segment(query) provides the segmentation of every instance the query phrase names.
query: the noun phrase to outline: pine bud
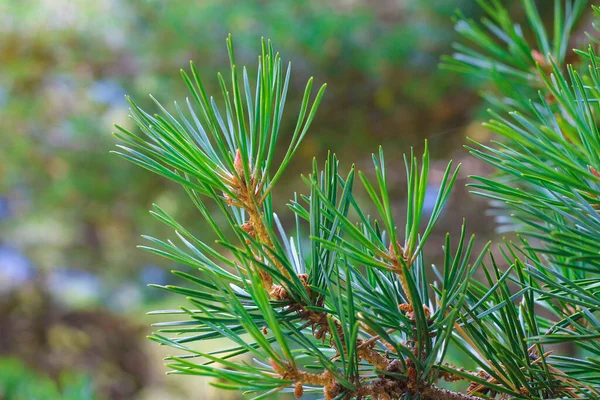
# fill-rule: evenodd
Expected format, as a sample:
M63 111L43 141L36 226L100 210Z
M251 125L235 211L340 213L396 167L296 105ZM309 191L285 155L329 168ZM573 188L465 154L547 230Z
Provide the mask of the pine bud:
M531 55L535 62L536 62L542 66L546 66L548 64L546 59L543 54L539 52L540 51L534 49L534 50L531 51Z
M236 150L236 155L234 161L234 166L236 173L240 176L238 177L243 178L244 174L243 162L242 161L241 153L239 149Z
M298 399L302 397L303 393L303 387L302 383L298 382L297 382L295 386L294 393L295 398Z

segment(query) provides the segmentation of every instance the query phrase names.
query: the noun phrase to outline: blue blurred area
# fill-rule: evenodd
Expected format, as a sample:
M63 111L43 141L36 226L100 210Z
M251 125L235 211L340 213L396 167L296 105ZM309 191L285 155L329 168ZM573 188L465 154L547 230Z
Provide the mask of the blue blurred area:
M96 80L91 86L89 90L89 96L94 102L108 106L115 107L126 107L127 103L124 97L126 93L123 87L117 81L103 80Z
M0 293L8 292L17 289L26 282L34 278L36 273L30 261L19 251L13 248L5 247L0 245Z
M64 304L72 307L96 304L100 301L103 283L99 276L80 269L58 267L51 270L48 274L46 281L46 285L49 292L56 299Z

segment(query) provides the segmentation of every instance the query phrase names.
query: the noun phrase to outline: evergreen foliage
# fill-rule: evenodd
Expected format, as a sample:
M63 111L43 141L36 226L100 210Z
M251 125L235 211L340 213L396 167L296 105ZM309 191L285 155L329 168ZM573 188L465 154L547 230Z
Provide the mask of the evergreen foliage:
M272 190L308 131L326 86L313 91L313 78L308 81L293 134L289 137L279 133L291 72L268 41L263 43L254 85L247 70L236 65L231 38L227 40L231 65L230 77L218 76L222 99L209 97L194 65L182 75L192 95L183 108L175 104L175 116L157 102L161 115L150 115L131 101L132 115L140 134L118 127L119 155L147 169L181 184L218 238L215 244L202 242L157 205L150 213L177 233L178 242L147 237L146 250L191 267L190 271L174 271L187 285L158 287L186 297L187 303L179 309L152 313L179 317L174 321L160 322L152 339L177 351L168 361L171 373L214 377L216 387L243 391L254 398L266 398L279 392L320 393L327 399L356 399L600 398L600 291L600 138L596 121L599 110L600 78L593 34L588 49L577 51L577 65L568 65L569 39L588 4L582 0L555 0L553 29L544 28L534 0L522 0L531 32L524 33L499 0L480 1L488 15L480 24L457 17L457 30L472 44L456 46L457 54L445 60L444 67L482 77L494 86L483 93L495 110L487 126L501 138L489 145L473 143L469 148L473 155L496 167L500 173L491 178L475 177L473 192L490 198L509 224L503 228L520 233L518 243L506 242L500 247L501 261L492 255L489 244L478 250L464 228L457 238L446 237L443 265L431 266L424 247L443 209L460 168L448 163L432 213L423 211L430 161L426 144L423 156L405 155L408 200L404 218L393 215L383 150L374 155L375 182L353 167L342 168L331 153L322 167L314 160L312 173L304 178L306 194L296 194L287 206L296 225L287 231L274 211ZM446 363L445 355L452 345L477 364L476 372ZM231 345L208 352L197 350L194 343L227 338ZM446 390L443 381L467 381L464 392ZM364 187L371 204L361 204L354 194L356 185ZM289 142L282 160L278 163L275 149L282 140ZM210 213L215 207L223 213L219 218ZM377 209L377 216L368 216L366 209ZM555 344L571 343L569 350Z

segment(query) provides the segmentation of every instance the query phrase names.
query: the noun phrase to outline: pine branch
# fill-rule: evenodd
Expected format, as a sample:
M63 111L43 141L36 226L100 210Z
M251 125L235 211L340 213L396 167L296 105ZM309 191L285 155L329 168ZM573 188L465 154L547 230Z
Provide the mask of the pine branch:
M444 292L431 299L423 268L423 246L440 214L458 172L447 168L435 206L425 230L419 234L430 157L426 146L420 174L413 153L407 161L409 203L404 246L398 244L386 182L383 152L374 160L378 177L379 197L363 173L360 177L380 212L390 239L367 219L352 195L354 168L345 179L338 172L338 160L331 155L321 172L315 164L311 176L306 180L312 194L305 198L306 207L295 202L290 206L298 218L307 220L311 234L311 260L306 260L300 251L300 229L294 250L285 242L287 236L270 210L270 181L266 169L270 156L253 152L259 142L266 152L264 132L269 130L259 127L261 118L283 108L279 102L276 111L270 108L274 98L283 98L278 56L269 48L263 48L264 71L271 71L272 75L259 74L256 92L265 99L256 103L265 108L248 113L247 118L255 121L247 134L241 104L230 104L227 89L223 88L229 119L238 118L228 132L216 107L210 103L194 68L193 73L198 92L184 73L219 150L214 148L197 116L190 107L197 130L181 114L182 124L167 113L167 118L152 117L134 105L134 111L140 127L151 139L147 142L126 131L121 138L147 152L147 156L136 150L125 148L131 155L121 155L183 184L193 201L220 238L219 242L233 254L231 260L196 238L158 207L153 215L173 228L193 256L169 242L148 238L156 247L144 247L155 253L200 269L206 278L177 273L187 280L203 287L203 291L169 286L163 289L188 296L198 310L182 309L193 321L159 324L165 333L201 332L196 336L172 339L156 334L153 340L226 365L244 375L249 387L270 387L274 392L292 384L296 393L303 393L305 386L322 386L326 396L393 398L402 394L426 392L434 396L445 392L433 386L433 366L443 357L465 286L457 285L454 278L470 276L482 257L472 266L467 265L473 242L469 241L467 253L462 254L462 236L455 260L448 258L445 265ZM398 296L383 286L379 289L393 296L386 298L399 320L384 330L370 318L386 318L390 312L387 305L382 308L386 312L364 313L371 307L355 300L354 293L362 299L382 297L362 284L367 279L384 283L383 278L399 289ZM219 358L183 347L185 342L224 336L238 345ZM234 376L223 370L217 370L179 358L168 364L178 373L196 372L230 380ZM202 196L212 199L224 214L240 242L238 246L230 242L211 216ZM288 340L292 340L305 355L318 358L324 372L315 373L302 370ZM269 369L241 366L225 360L248 351L268 363ZM361 261L372 260L372 251L378 255L377 267L383 271L367 270L367 276L348 257ZM346 216L352 207L361 217L362 228L358 228ZM296 129L289 154L293 153L305 131L305 127ZM238 99L233 52L230 47L234 99ZM433 303L443 310L454 309L450 314L431 312ZM304 118L308 99L305 95L299 120ZM371 376L363 376L357 368L372 368ZM377 371L394 371L395 376L378 376ZM235 270L234 275L217 264L217 260ZM175 174L161 166L160 162L180 171ZM258 375L270 384L256 386ZM255 342L248 344L242 334L249 334ZM360 242L365 248L356 248L351 239ZM280 227L279 236L273 229L273 221ZM263 164L254 164L253 159L263 159ZM188 162L196 165L198 170L188 167ZM265 90L267 82L274 93ZM350 232L351 241L344 236Z
M487 33L472 22L458 22L464 35L486 49L484 54L461 45L452 67L467 73L478 73L494 81L503 97L492 98L499 110L519 109L508 118L497 113L488 126L505 140L469 149L474 155L504 171L499 179L479 178L473 189L515 210L515 217L527 228L519 243L508 243L499 250L507 269L501 269L487 244L476 256L473 237L467 239L464 222L456 247L447 234L440 268L427 264L425 246L439 219L459 170L448 163L433 209L426 216L425 203L429 169L428 143L420 160L412 152L405 157L408 198L401 237L397 215L393 215L383 150L373 157L376 184L362 172L357 173L377 216L371 218L354 194L355 167L342 176L336 156L330 153L322 170L314 161L312 173L304 178L309 194L295 195L289 206L296 223L294 236L288 234L273 209L272 191L309 128L326 86L321 87L310 106L313 79L307 82L295 128L280 166L273 165L290 77L290 65L284 75L282 60L268 41L262 43L255 86L251 85L247 70L236 65L231 38L227 41L231 66L231 83L218 74L224 107L208 95L193 63L190 74L181 73L195 103L187 101L188 117L175 103L176 118L157 102L162 115L150 115L131 101L133 118L143 135L138 135L119 127L120 156L182 185L219 240L213 246L202 241L157 206L151 214L176 232L179 242L146 237L151 244L142 248L194 269L197 273L175 272L188 286L159 287L184 297L192 305L156 313L180 315L187 320L162 322L151 339L186 355L167 359L172 373L220 378L219 387L244 391L260 398L290 390L299 398L306 392L322 392L327 399L397 399L409 396L427 400L497 398L598 398L598 360L555 355L546 349L549 344L571 342L595 357L600 357L597 311L600 307L597 290L600 190L600 142L597 125L600 102L600 60L592 47L584 55L591 65L586 73L564 65L567 41L583 8L583 0L567 1L564 11L556 0L553 35L547 33L533 1L521 0L536 44L529 45L500 2L479 2L490 18L483 21ZM445 363L445 355L452 344L480 367L474 373ZM226 338L233 346L206 353L192 348L191 343ZM470 384L467 395L435 386L439 379L464 380ZM540 88L545 92L533 103L524 95ZM219 210L227 224L218 223L213 210ZM553 319L540 316L540 307L552 313ZM534 247L528 240L540 240L544 248ZM250 354L253 362L236 360ZM484 277L480 282L472 278L478 272Z

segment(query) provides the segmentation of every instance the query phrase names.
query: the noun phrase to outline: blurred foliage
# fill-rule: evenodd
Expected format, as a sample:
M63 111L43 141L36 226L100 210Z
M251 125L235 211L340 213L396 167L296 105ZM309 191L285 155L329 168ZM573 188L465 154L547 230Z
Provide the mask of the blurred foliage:
M19 360L12 358L0 358L0 398L4 400L79 400L83 399L90 400L96 399L90 377L81 374L66 373L61 376L59 385L50 378L28 368Z
M467 11L474 6L464 0L428 2L410 1L383 1L373 5L365 1L305 2L281 1L210 1L189 3L152 1L114 0L102 2L34 1L0 2L0 59L3 65L0 74L0 138L4 144L0 149L0 193L8 200L4 219L0 221L3 242L24 250L28 258L45 271L55 267L74 267L102 273L109 283L116 284L135 273L150 259L134 249L132 241L140 231L159 234L158 227L149 220L143 206L158 201L178 218L195 219L194 211L177 208L181 194L165 182L112 159L108 154L112 121L127 121L123 94L128 93L148 106L148 92L160 98L183 98L184 87L175 71L194 59L204 75L213 75L226 58L222 44L228 32L233 33L242 52L239 57L249 65L260 35L273 38L283 53L294 57L295 78L290 99L309 71L331 84L315 126L315 139L306 142L300 152L306 157L322 154L331 147L349 156L364 143L373 144L380 142L400 151L422 141L418 138L432 135L464 124L475 98L459 88L456 78L436 71L437 56L446 49L453 37L450 16L456 5ZM291 185L297 184L298 169L291 171ZM443 135L443 152L447 151L449 136ZM289 121L284 121L284 133L289 127Z
M149 383L150 375L147 358L144 348L144 329L121 316L115 316L103 310L68 310L54 302L47 292L37 284L28 284L18 290L4 294L0 303L0 355L17 357L26 365L45 372L49 377L60 381L63 375L75 367L78 373L93 377L94 385L103 398L118 399L130 399L145 386ZM4 374L2 368L11 369L0 364L0 390L4 387L8 395L14 391L16 397L6 397L10 399L50 399L54 397L19 396L29 390L39 390L35 386L30 389L23 387L19 379L26 383L31 375L22 368L15 368L9 377ZM81 396L76 399L88 399L88 396Z

